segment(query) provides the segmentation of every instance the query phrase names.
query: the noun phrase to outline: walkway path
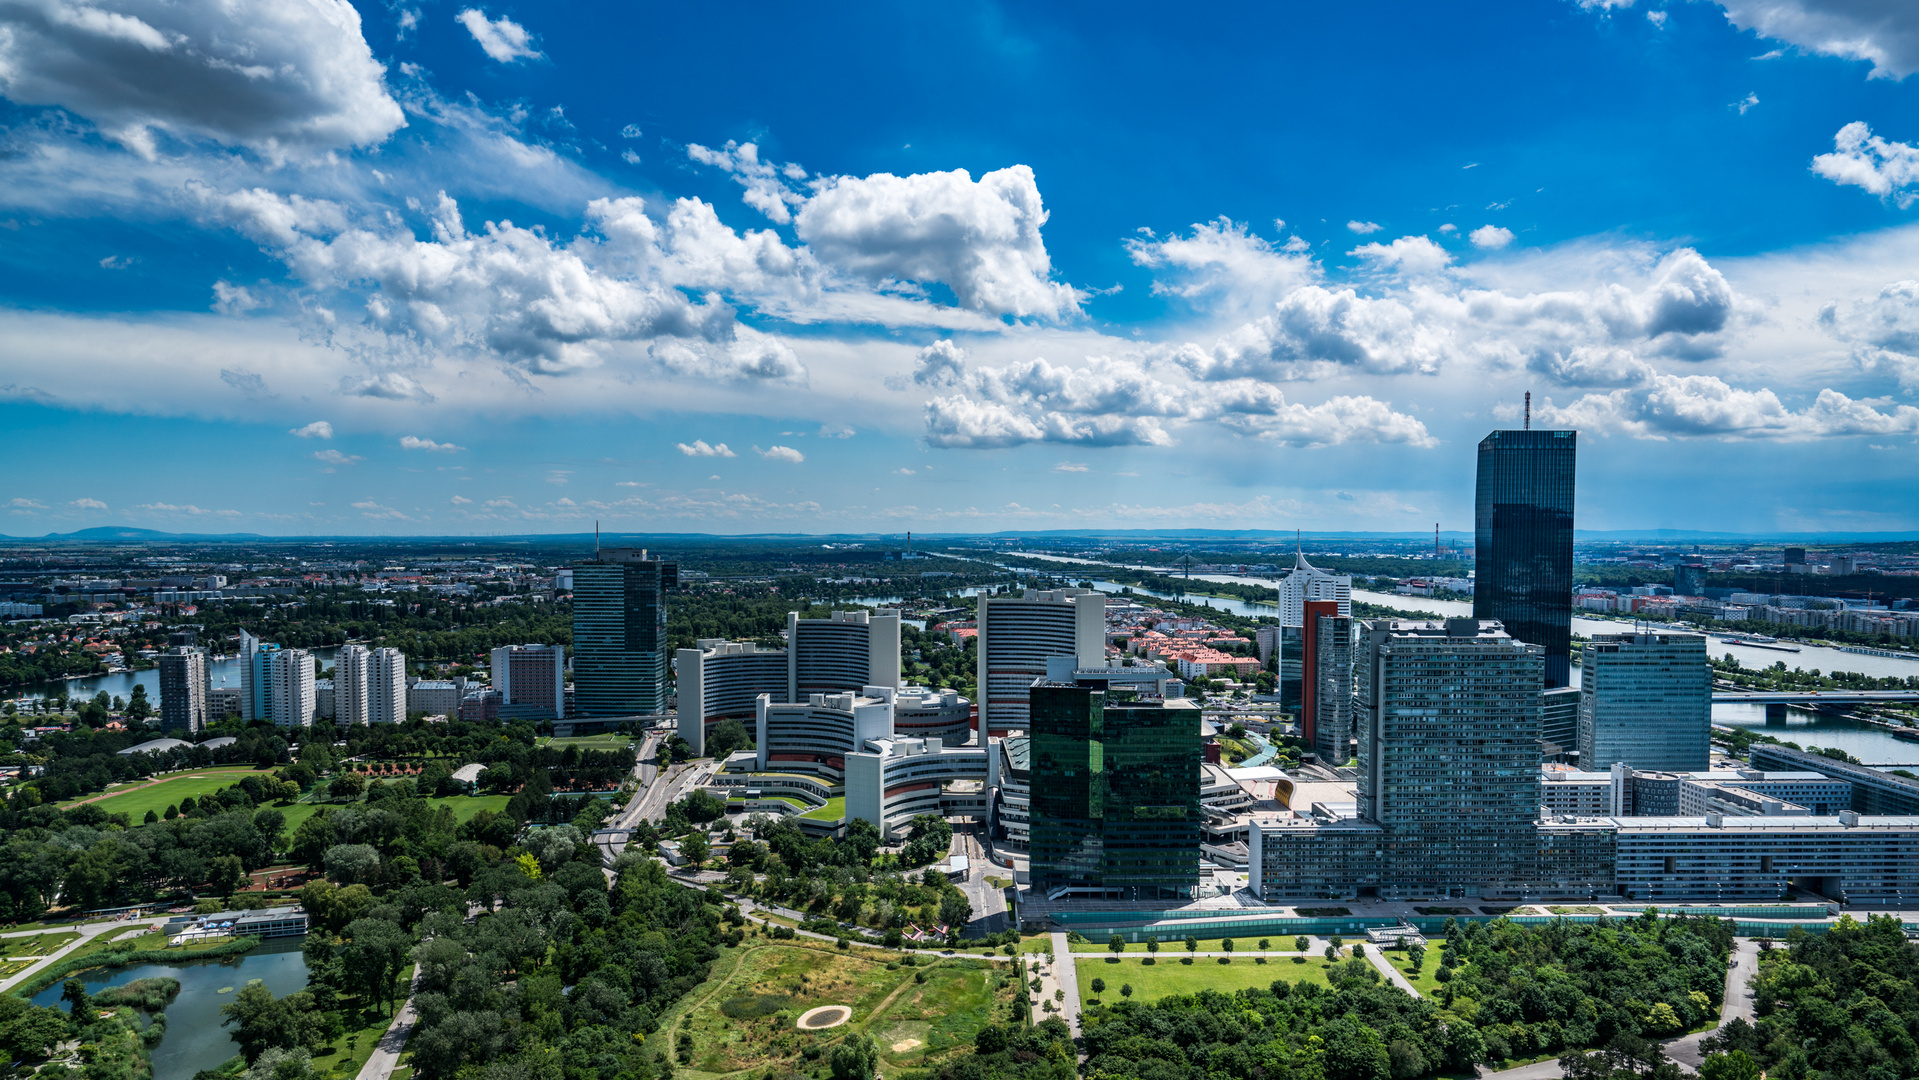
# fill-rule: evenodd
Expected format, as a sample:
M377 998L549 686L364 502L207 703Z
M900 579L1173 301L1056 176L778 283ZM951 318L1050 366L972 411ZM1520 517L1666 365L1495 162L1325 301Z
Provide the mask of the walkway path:
M1051 935L1055 960L1053 974L1057 988L1064 991L1063 1000L1059 1002L1062 1017L1068 1024L1074 1039L1078 1040L1082 1036L1076 965L1066 933L1056 932Z
M1382 950L1375 948L1367 948L1366 956L1377 970L1387 978L1389 982L1415 998L1419 998L1423 996L1389 960Z
M358 1074L356 1080L387 1080L396 1069L401 1053L419 1017L413 1003L421 971L416 967L406 1002L380 1040Z
M25 969L0 981L0 993L22 983L47 967L104 934L116 930L126 930L132 928L144 929L152 923L146 920L113 920L99 923L57 928L50 930L29 931L7 936L27 936L69 930L79 930L81 937L56 950Z

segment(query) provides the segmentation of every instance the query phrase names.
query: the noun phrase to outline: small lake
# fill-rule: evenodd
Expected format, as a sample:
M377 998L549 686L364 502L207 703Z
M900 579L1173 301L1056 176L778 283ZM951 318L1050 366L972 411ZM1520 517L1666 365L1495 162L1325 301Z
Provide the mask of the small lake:
M166 1011L167 1032L151 1053L155 1080L189 1080L202 1069L212 1069L236 1055L239 1049L230 1036L233 1028L221 1026L221 1010L249 980L259 979L278 998L305 988L307 977L300 939L282 939L265 944L237 958L179 965L145 964L81 974L89 993L142 978L167 977L179 979L182 991ZM61 999L62 983L58 982L33 997L33 1004L65 1009Z
M98 676L91 676L68 680L52 680L28 683L12 692L23 698L42 698L64 693L73 701L87 700L104 690L111 697L130 698L134 685L144 685L149 699L157 706L160 695L157 667L135 672L119 672ZM237 688L241 686L241 664L236 656L209 662L209 683L214 690L222 687ZM306 650L327 667L334 666L339 647L322 647Z

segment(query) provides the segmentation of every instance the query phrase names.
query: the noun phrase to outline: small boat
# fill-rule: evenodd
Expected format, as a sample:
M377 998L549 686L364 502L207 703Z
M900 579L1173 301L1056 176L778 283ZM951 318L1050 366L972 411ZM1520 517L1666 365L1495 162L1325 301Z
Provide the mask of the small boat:
M1779 643L1778 639L1762 636L1748 637L1726 637L1720 639L1724 644L1735 645L1781 652L1798 653L1803 650L1798 646Z

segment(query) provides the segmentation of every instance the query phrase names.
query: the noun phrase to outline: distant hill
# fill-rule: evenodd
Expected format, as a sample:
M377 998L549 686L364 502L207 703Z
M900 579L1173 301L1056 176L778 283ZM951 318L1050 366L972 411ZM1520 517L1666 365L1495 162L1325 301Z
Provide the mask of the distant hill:
M48 540L99 541L109 542L195 540L266 539L261 534L243 533L213 534L192 534L172 533L140 528L115 526L100 526L67 533L49 533L42 537L0 537L0 539L28 540L33 539Z

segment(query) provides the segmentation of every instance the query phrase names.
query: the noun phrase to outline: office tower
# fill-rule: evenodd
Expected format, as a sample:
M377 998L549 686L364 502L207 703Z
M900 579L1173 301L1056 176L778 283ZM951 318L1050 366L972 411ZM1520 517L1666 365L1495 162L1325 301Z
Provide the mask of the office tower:
M977 614L976 664L979 693L979 728L983 738L1027 727L1029 692L1034 680L1046 676L1048 657L1072 655L1080 668L1105 666L1105 594L1079 589L1027 590L1017 595L979 596Z
M1183 699L1159 701L1139 698L1131 692L1042 678L1029 687L1030 864L1033 887L1050 898L1074 894L1137 899L1189 899L1198 882L1202 816L1200 790L1202 752L1199 706Z
M565 650L563 645L528 644L503 646L492 650L490 673L492 688L501 692L502 709L521 708L531 719L559 719L565 717Z
M800 700L787 692L790 675L788 650L763 649L751 642L730 642L723 639L700 639L695 648L678 650L675 659L678 723L678 734L692 747L692 757L706 756L706 730L727 718L750 722L756 718L756 700L763 695L785 702Z
M1339 616L1337 602L1329 600L1309 600L1304 603L1302 645L1302 688L1301 705L1302 737L1323 762L1334 767L1345 765L1351 759L1353 673L1352 646L1354 630L1352 618Z
M1314 567L1306 561L1301 550L1296 555L1296 564L1292 571L1278 583L1278 606L1281 625L1288 627L1304 627L1305 605L1308 601L1331 601L1337 604L1337 616L1351 617L1351 575L1335 575Z
M407 717L405 656L398 648L382 647L372 651L367 658L365 695L368 723L403 723Z
M1681 563L1674 566L1673 571L1674 575L1673 590L1676 595L1695 597L1706 595L1707 570L1704 565L1697 563Z
M582 716L658 715L667 708L666 593L678 585L678 564L650 557L643 549L604 549L574 567L574 666L576 711Z
M1579 714L1579 748L1582 769L1602 770L1618 762L1639 771L1696 771L1708 769L1711 719L1711 673L1705 636L1665 632L1595 635L1583 651Z
M370 704L368 698L370 652L363 644L346 644L337 652L334 668L334 699L333 720L339 726L365 725L370 722Z
M1575 687L1561 687L1542 691L1542 714L1540 735L1543 754L1559 757L1578 751L1578 744L1580 690Z
M800 701L815 693L842 693L868 686L900 686L900 618L898 610L881 609L874 611L834 611L825 619L801 619L797 612L789 612L787 642L788 681L786 701Z
M157 656L160 696L160 719L163 730L185 730L198 733L208 721L209 674L205 654L192 646L175 646Z
M1543 649L1514 639L1494 622L1451 618L1443 622L1377 620L1364 624L1355 659L1356 709L1359 721L1359 814L1382 829L1379 852L1382 884L1402 895L1463 895L1489 887L1498 889L1534 879L1538 849L1534 826L1539 810L1539 743Z
M336 685L334 679L316 679L315 685L316 701L315 720L335 721L337 713Z
M1474 617L1483 620L1497 620L1516 639L1543 647L1545 688L1569 685L1576 431L1497 430L1479 443L1476 497L1476 579L1474 585Z

